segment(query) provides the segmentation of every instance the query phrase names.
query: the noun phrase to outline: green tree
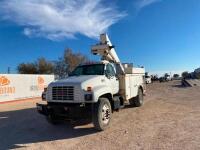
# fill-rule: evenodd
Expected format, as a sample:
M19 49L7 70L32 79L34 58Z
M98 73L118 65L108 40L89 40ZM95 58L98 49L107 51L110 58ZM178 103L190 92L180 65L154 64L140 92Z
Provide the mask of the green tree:
M18 73L23 74L38 74L38 72L37 67L35 63L23 63L19 64L17 68L18 72Z
M173 77L175 78L179 78L179 74L174 74Z
M200 79L200 72L194 72L195 77L198 79Z
M189 78L189 74L188 71L184 71L182 74L182 77L185 78Z
M48 61L44 58L39 58L36 62L28 63L23 63L19 64L17 68L18 72L18 73L23 74L50 74L54 73L54 67L53 63L52 63Z
M74 53L71 49L67 48L64 52L63 56L56 61L53 62L47 61L44 57L37 59L37 61L30 63L22 63L18 65L17 69L20 74L51 74L53 73L57 75L61 78L63 78L65 77L71 72L80 64L85 62L88 61L87 57L83 55L80 53Z

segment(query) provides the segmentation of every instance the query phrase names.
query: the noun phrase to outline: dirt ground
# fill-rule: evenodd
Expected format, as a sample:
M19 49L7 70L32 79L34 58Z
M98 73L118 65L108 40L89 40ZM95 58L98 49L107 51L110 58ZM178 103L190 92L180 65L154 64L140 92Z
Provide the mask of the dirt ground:
M174 82L162 83L154 83L148 86L148 90L145 99L145 104L139 108L126 108L114 113L112 117L112 121L110 125L110 128L103 132L98 132L93 128L92 124L73 127L67 123L56 126L51 125L47 123L44 117L36 112L35 105L39 100L4 104L0 104L0 149L4 150L5 149L53 149L51 150L60 149L71 149L75 150L78 149L82 150L87 149L93 150L112 149L136 149L147 150L164 149L187 150L200 149L200 88L195 87L189 88L180 87L180 81L172 81Z

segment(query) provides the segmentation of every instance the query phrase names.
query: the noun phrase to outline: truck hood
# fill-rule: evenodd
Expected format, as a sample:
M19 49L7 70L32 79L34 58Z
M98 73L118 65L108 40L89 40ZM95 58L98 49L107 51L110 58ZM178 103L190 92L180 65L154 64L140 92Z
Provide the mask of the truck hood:
M102 84L102 79L104 79L104 75L83 75L81 76L72 76L65 79L59 80L56 81L51 83L50 86L69 85L71 86L75 85L79 85L83 88L81 89L85 89L86 86L92 86L90 85L96 86L94 85Z

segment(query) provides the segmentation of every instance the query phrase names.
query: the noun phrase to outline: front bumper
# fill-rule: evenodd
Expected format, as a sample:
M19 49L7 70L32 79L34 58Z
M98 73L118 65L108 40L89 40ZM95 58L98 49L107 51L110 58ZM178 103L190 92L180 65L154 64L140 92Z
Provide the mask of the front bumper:
M48 108L47 104L42 104L36 103L36 107L38 112L41 114L44 114L42 115L48 116L50 112Z
M52 114L58 116L63 119L71 119L88 118L90 116L91 116L92 105L90 104L82 106L81 104L70 104L64 103L66 104L60 103L55 103L45 104L41 104L37 103L36 105L37 107L37 111L41 114L47 116L51 115Z

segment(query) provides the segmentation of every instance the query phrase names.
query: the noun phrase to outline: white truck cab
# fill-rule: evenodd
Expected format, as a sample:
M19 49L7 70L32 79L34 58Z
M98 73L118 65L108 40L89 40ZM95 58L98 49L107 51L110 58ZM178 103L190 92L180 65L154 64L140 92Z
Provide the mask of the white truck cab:
M100 37L100 43L92 47L92 52L93 54L102 56L101 61L96 63L79 65L67 78L50 83L44 95L47 102L47 104L37 104L38 112L46 116L48 121L52 123L56 123L60 120L70 119L75 120L75 119L84 118L84 114L86 114L85 116L92 118L95 128L99 130L103 130L107 128L110 122L113 111L122 108L127 104L130 104L134 106L141 106L143 103L143 95L146 89L145 82L145 72L144 68L135 68L129 64L121 64L121 63L115 51L115 50L106 34L102 34Z
M85 64L79 65L71 74L70 73L68 78L53 82L48 86L46 93L46 98L47 102L72 103L96 103L98 100L99 96L108 93L112 95L118 94L119 90L119 83L114 67L114 65L106 61L102 61L104 62L89 64Z

